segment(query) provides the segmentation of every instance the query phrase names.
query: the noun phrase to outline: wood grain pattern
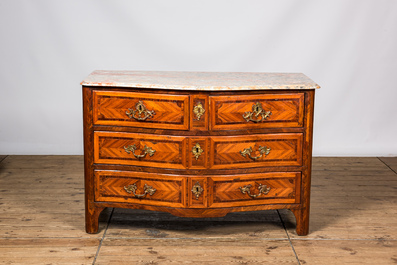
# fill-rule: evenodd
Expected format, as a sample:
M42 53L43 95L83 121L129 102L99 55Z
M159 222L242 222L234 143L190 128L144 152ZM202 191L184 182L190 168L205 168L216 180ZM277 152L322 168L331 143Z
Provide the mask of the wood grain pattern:
M211 130L224 130L243 129L258 128L281 127L302 127L303 123L304 93L295 93L293 94L274 94L242 96L214 96L210 97L211 111ZM252 112L252 106L258 102L261 103L264 111L271 111L271 115L263 121L257 122L248 121L243 117L245 112ZM260 117L256 117L255 119L260 119Z
M155 205L174 207L185 207L185 202L186 178L156 174L134 172L114 171L95 171L95 181L96 185L95 194L95 200L105 202L124 202ZM133 193L128 193L124 188L134 184L138 187L136 194L144 194L144 184L148 185L156 190L152 195L147 194L142 198L136 198Z
M187 153L188 161L188 165L189 169L205 169L209 167L210 141L211 140L207 137L195 138L197 137L189 137L188 140L189 141ZM202 150L202 151L201 155L196 158L196 157L193 153L193 148L197 148L196 147L197 142Z
M253 238L246 238L237 240L228 238L221 240L215 240L187 239L182 242L180 240L159 238L155 239L144 239L140 240L127 238L123 239L108 239L104 241L101 250L101 254L96 264L116 264L121 260L127 264L156 264L160 265L171 264L206 264L210 265L227 264L298 264L292 249L288 246L289 242L285 240L262 240L259 238L255 237ZM183 251L183 256L180 252Z
M131 133L99 132L95 132L94 135L94 163L113 164L134 165L156 167L179 168L186 168L186 137L170 136L164 136L137 134ZM132 146L135 145L138 149L134 151L136 155L141 155L145 154L144 149L145 146L152 148L156 152L151 156L148 154L142 158L138 158L133 155L133 152L127 153L124 147Z
M204 95L200 94L201 95L191 95L190 98L190 106L191 110L190 121L190 129L194 131L198 130L203 131L204 131L208 130L209 126L209 115L210 111L209 106L209 102L208 95ZM199 119L197 116L194 112L194 108L200 103L203 107L205 112L204 113Z
M185 239L182 244L180 240L159 238L155 239L146 239L138 240L134 238L116 239L110 238L104 241L101 250L101 254L96 264L115 264L122 259L127 264L157 264L161 265L170 264L207 264L211 265L226 264L298 264L292 249L288 246L289 242L285 240L262 240L255 236L254 238L234 239L227 238L222 240ZM183 256L180 252L183 251Z
M209 188L211 186L210 207L229 207L255 205L268 204L293 203L299 203L300 187L300 173L295 172L283 173L278 173L250 174L245 175L214 177L209 178ZM269 193L253 198L248 195L241 192L240 188L251 184L251 192L253 196L259 194L258 187L260 184L265 185L270 188Z
M301 264L315 265L318 264L367 264L371 265L373 264L386 265L396 264L397 260L397 255L395 250L397 249L397 241L390 241L376 240L372 241L364 240L314 240L293 240L292 243L298 255Z
M211 147L210 167L214 169L237 168L245 168L269 166L302 166L302 148L303 134L290 134L267 134L244 136L216 137L211 137ZM255 160L247 156L244 157L240 152L247 148L252 148L252 157L258 157L261 155L259 151L260 146L269 148L271 149L268 155L262 154L262 157Z
M298 235L307 235L309 232L310 206L311 186L311 176L312 154L313 125L314 105L314 101L315 91L310 89L305 95L305 115L304 117L305 133L303 153L304 166L302 170L301 197L301 203L299 208L291 209L296 219L296 231Z
M93 91L93 104L94 112L93 114L94 124L104 125L127 126L150 128L159 128L170 129L189 130L189 97L187 96L157 94L137 93L106 91ZM126 113L129 109L135 110L138 101L142 101L147 110L156 112L153 116L144 120L138 120L129 117Z
M189 177L188 180L188 187L187 191L188 197L188 207L191 208L207 208L208 204L208 193L209 189L208 184L208 178L204 177L203 178L197 177ZM194 186L198 184L202 189L201 195L200 193L198 197L192 192Z
M233 213L217 218L182 218L163 212L128 209L106 209L100 217L99 234L86 234L84 228L84 180L81 173L84 165L83 156L18 156L10 155L0 163L0 264L115 264L156 263L160 264L191 263L200 255L207 264L235 263L240 264L277 264L281 263L302 264L395 264L397 235L397 199L395 192L397 185L396 173L375 157L313 157L310 234L302 238L296 234L295 216L288 210L275 210ZM389 159L390 163L397 162L397 157ZM188 254L179 256L181 249ZM251 210L259 209L255 205Z
M314 90L247 91L227 92L176 90L153 89L84 87L84 108L86 167L86 207L87 231L94 234L97 230L97 218L103 209L109 207L139 209L168 212L176 216L191 217L221 217L230 212L251 211L275 209L291 209L296 216L297 232L300 236L308 233L313 106ZM136 184L141 194L144 184L160 187L162 198L149 196L145 199L137 199L124 195L124 186ZM139 100L149 109L157 113L144 121L131 120L125 117L125 108L132 109ZM272 115L260 122L246 121L243 114L252 111L255 103L260 103L265 111L270 111ZM239 186L252 185L252 192L256 194L259 183L271 187L268 197L253 199L239 190ZM206 110L199 120L194 114L194 108L200 102ZM192 194L192 188L197 182L203 189L202 195L197 198ZM93 171L100 172L123 172L124 175L99 175L94 178ZM196 143L204 150L200 156L195 157L192 151ZM252 149L250 156L243 156L242 153L247 147ZM156 151L144 157L145 147ZM135 152L128 152L124 149L135 145ZM260 148L270 149L269 153L263 153ZM172 183L171 187L163 183ZM146 174L157 177L150 178ZM178 182L172 178L178 178Z
M99 225L98 220L100 213L106 208L101 206L94 203L94 189L93 162L94 158L93 127L93 109L92 90L87 87L83 87L83 118L84 148L84 166L85 188L85 211L86 233L97 233Z

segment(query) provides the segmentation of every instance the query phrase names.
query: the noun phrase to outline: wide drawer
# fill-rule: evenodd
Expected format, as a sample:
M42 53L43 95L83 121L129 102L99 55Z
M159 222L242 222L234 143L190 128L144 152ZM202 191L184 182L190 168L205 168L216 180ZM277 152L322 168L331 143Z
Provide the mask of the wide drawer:
M171 95L128 92L102 91L93 91L93 123L99 125L107 125L124 126L163 129L188 130L189 122L189 96L185 95Z
M271 94L243 96L214 96L210 97L211 121L211 130L232 130L251 129L277 127L303 127L304 105L304 93L295 93L293 94Z
M162 136L146 134L127 133L115 132L104 132L96 131L94 134L94 163L132 165L165 168L170 168L181 169L186 168L186 154L186 138L177 136Z
M245 206L269 204L290 203L300 203L300 194L301 172L277 172L275 173L249 174L244 175L232 176L211 177L209 180L210 194L211 194L209 207L228 207Z
M269 166L302 166L302 151L303 133L284 133L282 134L264 134L245 136L211 137L211 149L213 152L211 156L210 165L212 169L246 168Z
M186 178L182 177L158 174L150 173L135 172L109 171L104 170L102 171L95 171L95 201L104 202L125 202L152 205L176 207L185 207L185 196Z

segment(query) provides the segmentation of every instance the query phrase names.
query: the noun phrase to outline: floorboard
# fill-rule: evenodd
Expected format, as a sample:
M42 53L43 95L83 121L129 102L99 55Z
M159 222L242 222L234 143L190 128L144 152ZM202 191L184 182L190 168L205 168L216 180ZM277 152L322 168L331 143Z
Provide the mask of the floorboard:
M314 157L313 162L310 231L308 236L297 236L295 230L295 218L289 210L232 213L222 218L179 218L166 213L124 209L106 209L100 216L100 233L92 235L84 233L84 188L82 156L0 156L0 263L7 264L229 264L397 264L397 157Z

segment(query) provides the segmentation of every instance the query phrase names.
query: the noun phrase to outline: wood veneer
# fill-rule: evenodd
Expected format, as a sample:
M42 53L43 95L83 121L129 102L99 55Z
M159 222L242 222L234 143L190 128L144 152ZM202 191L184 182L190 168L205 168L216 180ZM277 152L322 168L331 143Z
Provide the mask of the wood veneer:
M86 210L86 229L88 233L96 233L98 229L98 216L105 207L113 207L165 211L177 216L194 217L220 217L230 212L275 209L290 209L296 217L298 235L308 234L309 218L314 89L235 91L207 91L135 88L131 87L103 87L83 85L84 134ZM143 109L155 112L150 117L140 120L129 115L138 105L138 101L144 105ZM258 103L271 114L264 118L253 107ZM138 197L126 191L126 187L136 185ZM194 109L199 103L205 110L199 118ZM156 190L152 195L143 191L147 185ZM243 149L251 148L251 156L243 156ZM255 120L246 120L246 112L251 112ZM250 186L250 194L243 193L242 188ZM125 152L128 146L135 146L134 152ZM268 189L266 193L259 191L261 185ZM148 147L153 151L150 156L144 149ZM268 149L267 154L260 150L264 147ZM194 154L193 149L200 151L200 155Z

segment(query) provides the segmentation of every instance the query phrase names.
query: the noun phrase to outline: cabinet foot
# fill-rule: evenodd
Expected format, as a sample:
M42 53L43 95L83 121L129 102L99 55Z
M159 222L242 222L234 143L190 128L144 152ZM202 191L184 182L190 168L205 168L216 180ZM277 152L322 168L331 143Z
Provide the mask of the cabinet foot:
M86 231L87 233L92 234L98 233L98 229L99 217L100 213L106 208L104 207L99 207L89 206L91 207L86 207L85 220L86 218Z
M309 209L307 208L304 208L300 209L291 209L291 210L294 215L296 219L296 231L299 236L304 236L308 234L309 232Z

